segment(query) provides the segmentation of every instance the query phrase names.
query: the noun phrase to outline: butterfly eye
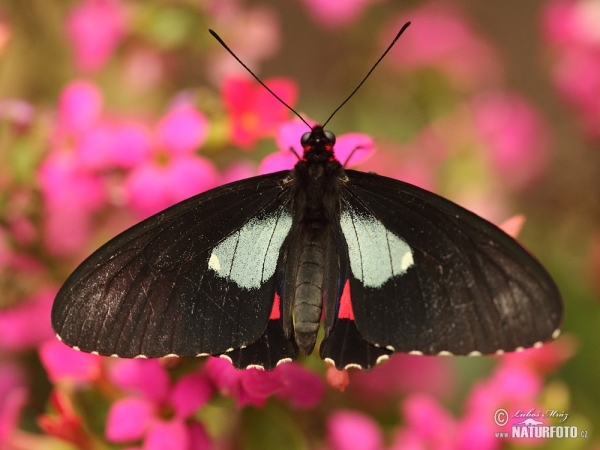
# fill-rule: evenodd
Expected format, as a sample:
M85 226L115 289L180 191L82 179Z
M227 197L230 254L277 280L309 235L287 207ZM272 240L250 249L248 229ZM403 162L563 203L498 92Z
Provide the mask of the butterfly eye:
M331 145L335 144L336 140L336 136L331 132L326 130L324 133L325 137L326 137Z
M308 147L310 145L309 143L312 133L313 132L307 132L303 134L301 138L301 145L304 149L304 147Z

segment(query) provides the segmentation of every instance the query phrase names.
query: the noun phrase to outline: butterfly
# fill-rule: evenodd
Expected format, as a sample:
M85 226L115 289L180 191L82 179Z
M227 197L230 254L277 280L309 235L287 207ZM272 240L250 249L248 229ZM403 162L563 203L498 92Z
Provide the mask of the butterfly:
M339 369L354 367L369 370L395 352L425 355L468 355L497 354L537 346L558 335L563 309L560 292L547 271L523 246L494 225L445 198L399 180L345 168L335 157L335 135L317 124L301 137L302 154L293 169L245 179L212 189L177 204L137 224L109 241L85 260L68 278L56 296L51 313L52 327L60 340L76 349L97 354L130 358L219 355L230 360L237 369L260 368L271 370L279 364L310 354L320 339L319 356Z

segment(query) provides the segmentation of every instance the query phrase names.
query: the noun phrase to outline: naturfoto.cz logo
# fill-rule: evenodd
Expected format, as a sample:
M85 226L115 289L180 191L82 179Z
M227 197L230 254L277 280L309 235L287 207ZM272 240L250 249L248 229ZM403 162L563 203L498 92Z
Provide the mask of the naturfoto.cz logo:
M494 421L498 426L503 427L511 423L511 427L510 431L499 431L495 432L495 438L513 438L517 439L536 438L585 438L589 436L587 430L578 430L577 426L558 425L554 426L548 425L541 419L558 419L559 423L563 423L568 419L569 414L563 411L551 410L541 411L533 409L528 411L518 410L511 415L507 410L500 408L494 412Z

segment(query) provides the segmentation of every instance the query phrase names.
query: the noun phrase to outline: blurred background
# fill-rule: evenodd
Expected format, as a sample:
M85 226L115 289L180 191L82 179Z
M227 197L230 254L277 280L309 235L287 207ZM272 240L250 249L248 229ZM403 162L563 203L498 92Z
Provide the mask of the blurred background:
M600 0L411 1L373 0L149 0L1 1L0 10L0 449L132 448L267 448L396 449L599 448L600 408L600 306ZM305 131L206 31L212 27L247 65L305 118L322 123L359 83L404 23L413 23L354 98L327 125L340 138L369 140L369 151L349 162L352 167L401 179L443 195L485 217L515 236L549 269L563 294L566 310L562 337L543 348L494 358L433 358L398 355L371 373L339 372L326 367L315 354L272 374L231 372L220 360L116 361L73 352L55 340L49 324L50 306L58 288L79 262L116 233L173 203L226 182L294 166L288 148ZM522 410L550 425L577 426L577 438L529 439L499 436L494 414L501 407L513 416Z

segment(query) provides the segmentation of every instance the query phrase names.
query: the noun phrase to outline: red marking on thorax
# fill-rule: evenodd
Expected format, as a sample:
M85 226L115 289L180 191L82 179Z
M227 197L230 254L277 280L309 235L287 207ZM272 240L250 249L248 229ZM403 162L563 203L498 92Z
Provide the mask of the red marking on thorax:
M270 320L279 319L280 317L280 296L276 293L275 292L274 301L272 306L272 310L269 318Z
M349 280L347 280L342 293L340 300L340 306L338 314L338 318L343 319L348 319L353 320L355 319L351 303L350 287Z

